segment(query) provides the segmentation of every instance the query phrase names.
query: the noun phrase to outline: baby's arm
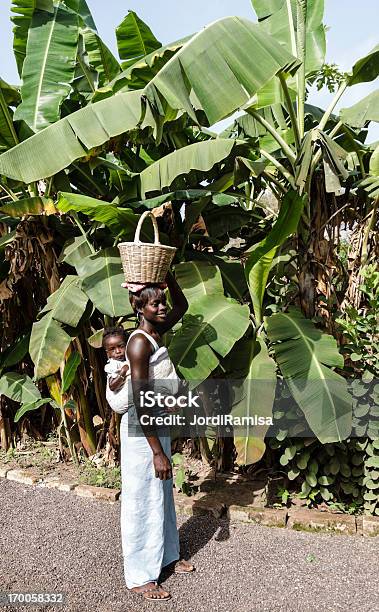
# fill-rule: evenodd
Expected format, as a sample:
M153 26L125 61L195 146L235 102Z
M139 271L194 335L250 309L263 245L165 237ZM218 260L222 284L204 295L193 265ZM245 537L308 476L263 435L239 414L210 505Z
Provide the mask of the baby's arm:
M109 377L109 382L108 380L109 388L112 392L118 391L121 387L122 388L125 382L127 373L129 369L129 368L128 364L126 364L116 373L117 374L112 376L112 378Z

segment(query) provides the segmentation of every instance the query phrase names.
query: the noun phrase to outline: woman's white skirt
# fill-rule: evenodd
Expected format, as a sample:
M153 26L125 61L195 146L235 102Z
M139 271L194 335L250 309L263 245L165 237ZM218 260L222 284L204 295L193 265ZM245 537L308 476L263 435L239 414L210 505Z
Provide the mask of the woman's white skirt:
M152 450L144 435L133 436L134 427L128 433L128 420L136 420L136 410L133 404L122 417L120 426L122 491L121 496L121 531L125 579L127 588L141 586L149 582L157 580L163 567L179 559L179 540L173 494L173 480L161 480L155 476ZM164 452L171 460L171 437L159 437Z

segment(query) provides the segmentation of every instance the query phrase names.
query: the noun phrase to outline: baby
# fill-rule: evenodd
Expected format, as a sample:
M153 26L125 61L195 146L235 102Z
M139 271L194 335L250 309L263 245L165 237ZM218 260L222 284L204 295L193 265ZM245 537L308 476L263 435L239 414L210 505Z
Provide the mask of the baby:
M106 399L113 410L121 414L127 411L128 405L128 386L125 382L129 372L129 365L125 358L127 339L125 329L121 326L119 327L109 327L104 330L102 344L108 358L108 361L104 369L107 375L107 380Z

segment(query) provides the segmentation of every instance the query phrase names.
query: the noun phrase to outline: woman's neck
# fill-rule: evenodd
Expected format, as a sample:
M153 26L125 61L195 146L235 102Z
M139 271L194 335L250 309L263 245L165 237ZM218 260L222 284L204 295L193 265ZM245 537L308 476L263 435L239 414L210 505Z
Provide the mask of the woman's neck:
M146 332L154 337L156 337L160 339L160 335L158 331L156 329L154 325L149 322L145 320L138 325L138 329L140 329Z

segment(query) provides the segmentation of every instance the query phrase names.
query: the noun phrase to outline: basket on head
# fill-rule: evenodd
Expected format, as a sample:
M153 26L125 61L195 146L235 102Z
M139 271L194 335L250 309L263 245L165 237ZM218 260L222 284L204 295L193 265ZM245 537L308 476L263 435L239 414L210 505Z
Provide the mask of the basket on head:
M164 282L168 271L177 249L174 247L162 245L159 240L159 232L156 219L150 211L145 211L141 216L138 222L135 233L134 242L123 242L118 244L126 283L157 283ZM144 243L140 241L140 233L143 222L147 217L151 218L154 230L154 243Z

